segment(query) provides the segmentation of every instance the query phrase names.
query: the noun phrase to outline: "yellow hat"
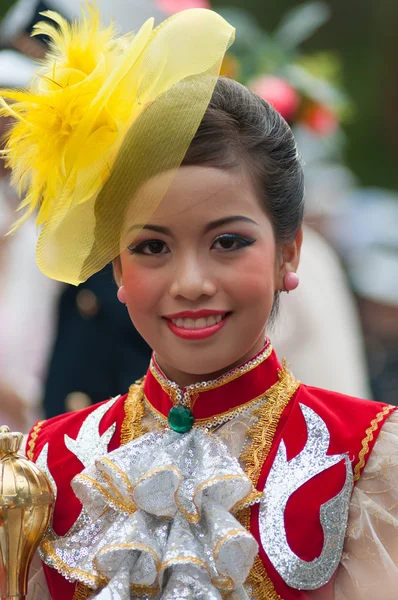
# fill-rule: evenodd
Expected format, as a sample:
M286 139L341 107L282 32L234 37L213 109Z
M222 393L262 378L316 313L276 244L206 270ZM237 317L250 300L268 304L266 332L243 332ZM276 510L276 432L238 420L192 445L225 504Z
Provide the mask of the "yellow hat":
M8 166L12 168L12 180L24 200L19 207L27 210L17 226L32 212L38 210L37 223L40 228L37 250L37 261L40 268L48 277L75 284L84 281L118 255L123 248L122 233L127 221L144 224L161 201L197 130L211 98L225 52L234 39L234 29L219 15L209 10L193 9L177 13L154 29L152 19L148 20L135 35L117 36L114 25L101 29L98 10L90 3L83 12L81 20L70 25L57 12L42 13L57 24L43 22L36 25L35 33L50 36L50 52L36 74L29 91L3 90L1 114L13 115L17 119L8 136L4 155ZM156 186L142 186L159 172L166 174Z

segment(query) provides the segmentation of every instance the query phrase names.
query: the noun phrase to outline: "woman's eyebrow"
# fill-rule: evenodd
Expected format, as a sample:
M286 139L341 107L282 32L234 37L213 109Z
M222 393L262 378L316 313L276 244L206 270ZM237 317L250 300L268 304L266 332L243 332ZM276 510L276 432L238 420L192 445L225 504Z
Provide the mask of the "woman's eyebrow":
M244 221L255 225L259 225L255 221L249 218L244 216L237 215L235 216L231 216L223 218L210 222L206 225L204 229L204 233L208 233L208 232L221 226L239 221Z
M240 221L251 223L251 224L258 225L255 221L249 218L244 216L236 215L222 218L208 223L204 228L204 233L207 233L223 225L224 225ZM131 226L128 230L139 229L150 230L166 235L171 236L173 235L171 229L163 226L151 224L136 224Z
M170 229L166 227L156 225L148 224L134 224L136 225L132 225L129 229L129 232L135 229L139 229L140 230L144 229L146 230L150 230L170 236L172 236L172 233Z

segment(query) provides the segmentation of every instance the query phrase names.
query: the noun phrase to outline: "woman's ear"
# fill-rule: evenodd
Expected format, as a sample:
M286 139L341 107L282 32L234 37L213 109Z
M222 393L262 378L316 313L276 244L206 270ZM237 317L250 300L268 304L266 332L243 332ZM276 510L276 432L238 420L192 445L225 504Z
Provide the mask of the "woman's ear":
M118 256L112 261L112 265L114 278L119 288L122 284L122 269L120 256Z
M278 253L278 257L276 289L280 291L284 290L284 278L287 272L296 272L298 268L300 260L300 256L303 238L303 228L301 227L293 242L282 245Z

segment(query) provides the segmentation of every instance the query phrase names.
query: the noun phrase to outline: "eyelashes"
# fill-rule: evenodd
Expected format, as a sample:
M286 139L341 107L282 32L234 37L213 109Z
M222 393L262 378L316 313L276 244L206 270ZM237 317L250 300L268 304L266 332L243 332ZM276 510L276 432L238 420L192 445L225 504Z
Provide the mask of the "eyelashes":
M170 251L167 247L166 243L161 240L152 239L154 240L147 240L141 243L134 247L128 245L128 249L131 254L140 254L144 255L153 256L170 253ZM168 249L165 251L163 250Z
M251 246L256 240L254 238L241 236L234 234L225 234L220 236L213 242L212 247L213 248L223 252L234 251L239 250L245 247ZM219 248L215 248L217 244L219 244Z
M243 236L235 234L224 234L217 237L212 243L211 248L223 253L234 252L250 246L256 242L256 239L249 236ZM134 246L128 246L128 249L131 254L135 254L147 256L157 256L169 254L170 250L165 241L158 239L152 239L150 240L146 240Z

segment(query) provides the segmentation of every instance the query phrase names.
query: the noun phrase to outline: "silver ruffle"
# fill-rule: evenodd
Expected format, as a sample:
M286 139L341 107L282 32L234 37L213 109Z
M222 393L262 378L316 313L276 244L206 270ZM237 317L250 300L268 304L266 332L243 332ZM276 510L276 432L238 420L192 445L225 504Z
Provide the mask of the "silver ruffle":
M230 599L241 600L248 598L243 586L258 550L258 545L252 536L235 518L230 511L253 491L252 485L235 458L231 457L225 445L217 438L198 429L182 435L169 430L151 432L99 459L72 480L72 487L83 505L83 516L67 536L47 541L46 549L42 556L46 563L54 567L70 580L84 582L96 590L92 596L100 600L123 600L150 595L163 600L179 600L185 598L196 600L221 600L223 592L232 592Z

